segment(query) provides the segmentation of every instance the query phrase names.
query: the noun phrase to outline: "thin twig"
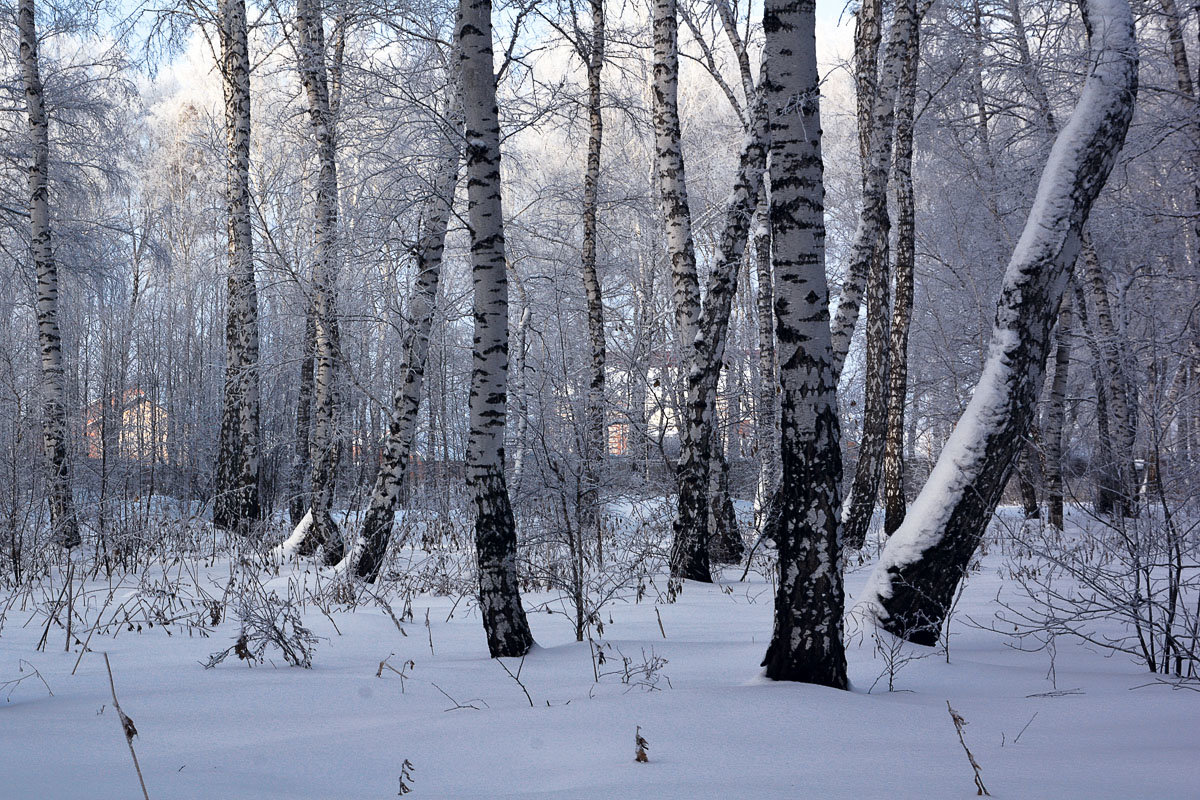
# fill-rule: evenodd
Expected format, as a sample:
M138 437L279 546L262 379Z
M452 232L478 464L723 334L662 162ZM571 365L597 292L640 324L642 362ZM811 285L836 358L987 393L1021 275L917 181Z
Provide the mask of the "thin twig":
M137 735L137 731L132 720L124 713L119 704L115 690L115 685L107 652L105 650L104 657L109 679L114 709L116 710L125 738L127 742L143 793L144 800L150 800L133 744L133 738Z

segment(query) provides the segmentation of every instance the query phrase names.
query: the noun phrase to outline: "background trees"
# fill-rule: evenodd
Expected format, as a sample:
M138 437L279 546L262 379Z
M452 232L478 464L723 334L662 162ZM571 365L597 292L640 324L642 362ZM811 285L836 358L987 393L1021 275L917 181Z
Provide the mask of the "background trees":
M893 532L982 383L1006 261L1020 239L1053 138L1078 104L1091 63L1078 8L1034 0L860 6L858 42L819 13L813 21L822 95L824 213L804 224L825 229L825 280L834 302L793 294L799 271L816 287L813 242L782 244L757 184L762 152L755 117L766 36L760 4L687 2L622 7L564 2L499 4L493 9L499 167L486 174L503 185L504 250L489 253L487 281L496 300L506 284L508 312L488 311L491 389L471 396L476 330L474 229L458 161L478 137L462 132L451 3L388 9L356 2L176 8L171 19L192 32L153 74L132 63L144 31L108 39L114 19L39 7L34 14L45 102L44 149L30 134L18 17L0 35L7 72L0 130L11 156L0 165L0 410L3 570L18 575L49 554L50 517L74 502L82 540L115 566L138 558L151 496L276 543L310 509L331 558L345 530L360 575L385 576L394 551L409 544L402 509L445 521L473 513L465 478L483 465L505 479L517 541L498 555L513 589L523 573L574 589L616 573L610 509L680 497L676 539L647 547L648 559L675 553L675 575L703 579L769 528L766 499L795 465L803 408L833 400L792 358L810 345L776 349L776 307L797 325L832 309L833 365L840 365L837 448L824 431L821 477L787 478L844 496L849 544L877 548L880 472ZM1062 268L1071 305L1045 325L1044 386L1024 386L1016 441L1029 464L1027 483L1057 525L1076 508L1111 517L1146 512L1155 485L1175 510L1195 489L1197 438L1196 232L1195 11L1163 2L1138 10L1141 96L1109 185L1094 200L1081 259ZM42 162L59 293L62 463L72 462L71 493L29 466L29 445L42 437L43 374L38 361L37 270L30 259L29 167ZM815 180L789 187L793 168L770 164L768 185L785 187L780 209L816 198ZM1001 503L1019 498L1002 480L988 490ZM499 420L503 384L506 422L479 439L482 422ZM803 561L794 525L783 554ZM830 479L836 449L847 478ZM782 437L777 402L791 403Z

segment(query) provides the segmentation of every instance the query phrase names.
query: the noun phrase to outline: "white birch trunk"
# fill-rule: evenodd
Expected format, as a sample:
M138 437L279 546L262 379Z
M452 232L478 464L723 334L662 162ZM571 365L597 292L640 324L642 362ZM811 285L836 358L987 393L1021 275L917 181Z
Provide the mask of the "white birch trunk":
M468 226L470 230L475 323L470 400L470 429L466 462L468 482L473 494L480 593L480 609L492 657L523 656L534 643L518 590L516 525L505 482L504 442L508 361L508 299L501 195L500 140L492 46L491 0L460 0L456 36L461 53L468 189Z
M310 507L312 512L312 524L306 546L309 551L324 546L324 560L331 564L339 562L345 550L341 534L331 515L339 450L335 435L337 403L337 354L338 198L336 123L331 107L324 32L324 16L321 0L297 0L296 19L298 68L307 103L310 125L317 158L317 175L314 188L313 291L314 350L313 395L309 449L311 465Z
M765 40L762 85L768 105L771 146L771 216L781 394L781 458L783 472L777 501L778 515L775 537L779 554L779 584L775 600L773 636L764 659L767 678L811 682L839 688L848 686L842 629L843 603L840 507L841 456L825 264L824 195L821 153L820 90L815 41L815 3L810 0L766 0L764 11Z
M250 140L250 68L245 0L220 0L221 74L224 92L226 124L226 200L228 247L228 302L226 332L226 368L213 516L214 525L230 531L248 534L261 517L259 494L259 342L249 180Z
M40 70L34 0L19 0L17 14L21 72L32 157L28 172L30 247L37 280L36 314L41 358L43 446L47 470L46 481L53 541L67 548L77 546L81 541L72 490L72 475L67 426L65 376L58 318L59 278L53 250L49 197L49 125Z

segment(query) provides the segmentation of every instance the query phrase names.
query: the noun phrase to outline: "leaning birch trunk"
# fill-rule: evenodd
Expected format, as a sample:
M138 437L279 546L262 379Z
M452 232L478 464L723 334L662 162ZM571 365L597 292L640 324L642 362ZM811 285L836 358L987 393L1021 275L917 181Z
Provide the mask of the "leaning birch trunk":
M1054 143L1023 232L1006 271L985 367L972 399L942 451L932 473L899 530L889 540L864 594L863 607L885 630L913 642L930 645L936 642L956 589L992 515L1028 430L1041 386L1051 330L1073 261L1080 251L1082 231L1092 204L1108 177L1129 126L1137 88L1137 62L1132 15L1127 0L1088 0L1084 6L1091 51L1091 67L1075 112Z
M767 155L765 105L761 93L754 99L753 128L744 141L732 192L725 208L724 225L711 271L699 323L691 343L680 457L678 470L679 502L671 564L673 576L698 580L709 580L709 481L714 454L716 395L726 347L728 327L738 268L742 260L751 222L757 207ZM700 555L687 549L698 540L697 550L703 550L703 574L699 574ZM735 550L733 543L725 541L719 551Z
M589 133L583 191L583 238L581 258L582 280L585 291L591 359L586 398L586 412L580 523L589 533L594 533L600 548L600 469L606 450L605 431L605 387L606 349L602 290L597 271L597 250L600 161L603 138L601 80L604 62L605 30L604 0L590 0L592 22L590 50L587 55Z
M215 526L245 535L261 517L259 494L259 346L256 288L253 257L249 176L250 144L250 66L245 1L241 0L221 0L220 8L221 74L224 92L226 124L226 200L229 268L226 337L227 355L213 516Z
M1045 491L1049 524L1060 532L1064 529L1063 449L1066 397L1069 373L1072 330L1071 295L1066 292L1061 303L1055 332L1056 344L1051 393L1047 406L1044 437L1045 479Z
M759 385L755 419L755 445L759 461L759 471L754 501L754 537L756 542L766 534L770 503L776 489L779 459L778 434L778 375L775 360L774 299L769 220L769 193L764 174L764 185L760 193L754 236L755 265L757 284L756 308L759 352L757 365Z
M840 507L841 457L825 266L824 195L821 152L819 98L820 89L815 40L815 3L810 0L766 0L764 11L765 38L761 84L768 104L771 157L771 215L781 396L781 481L777 498L778 518L775 537L778 549L779 581L775 602L773 635L763 662L769 679L812 682L843 689L848 685L843 637L843 599Z
M659 204L670 263L676 323L685 374L690 375L690 362L700 318L700 295L681 141L681 132L677 101L679 70L677 45L678 29L676 0L655 0L652 7L653 51L653 119ZM676 521L670 564L672 577L707 582L712 581L707 544L707 480L703 473L706 466L693 468L683 463L686 458L699 459L707 448L707 435L696 442L687 442L689 424L684 422L680 431L681 451L678 479L680 487L679 517Z
M318 168L314 196L314 244L313 305L315 356L309 453L311 462L310 503L312 522L302 551L324 547L324 561L329 564L340 562L344 552L343 539L331 514L339 449L335 436L337 395L337 330L336 289L338 269L338 184L336 158L335 120L330 105L329 84L325 62L324 17L320 0L297 0L298 66L307 101L312 133L316 149Z
M895 186L897 235L894 262L894 295L889 346L889 365L887 395L887 429L883 460L884 533L890 536L902 523L906 510L904 449L905 417L908 371L908 344L914 299L915 239L915 206L912 173L916 91L920 51L919 24L914 29L897 96L896 107L893 181Z
M461 159L461 122L456 122L454 130L446 134L443 154L437 169L433 191L422 210L415 252L416 281L409 305L410 322L403 342L404 362L370 502L359 538L349 557L358 576L372 583L378 579L390 543L396 509L402 490L416 430L446 236ZM452 116L461 117L461 106L455 89Z
M461 54L468 191L468 227L470 231L475 326L470 401L470 428L466 459L467 475L474 503L481 614L492 657L523 656L534 643L518 590L516 525L505 482L504 442L508 361L508 299L501 194L499 128L492 46L491 0L460 0L456 34Z
M58 319L58 271L53 252L49 200L49 126L40 71L34 0L20 0L18 7L18 28L22 79L33 159L28 172L30 234L31 254L37 277L36 311L42 370L43 442L46 464L52 538L56 543L69 548L79 545L81 540L71 484L71 468L67 433L65 376Z

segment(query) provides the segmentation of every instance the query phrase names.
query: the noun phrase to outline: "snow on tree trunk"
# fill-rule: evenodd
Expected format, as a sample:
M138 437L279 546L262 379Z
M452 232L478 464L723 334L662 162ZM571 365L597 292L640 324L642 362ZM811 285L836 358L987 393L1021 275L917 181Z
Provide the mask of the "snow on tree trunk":
M843 600L840 506L841 457L825 266L824 193L821 156L819 90L815 36L815 3L810 0L766 0L764 11L764 51L761 84L768 105L771 146L771 225L774 257L777 333L781 394L781 448L782 476L776 502L779 515L775 535L779 556L779 581L774 610L774 632L763 662L769 679L811 682L841 688L848 686L842 630Z
M344 551L343 539L331 515L339 450L335 435L337 396L337 316L336 303L338 267L338 189L335 121L330 105L329 84L325 61L324 17L321 0L297 0L296 19L298 67L307 102L310 125L316 150L318 168L314 192L313 307L315 357L310 440L312 525L305 545L312 550L323 545L325 563L334 564L342 558Z
M896 102L893 178L896 201L896 243L894 259L894 294L889 345L889 366L886 403L887 423L883 462L884 532L890 536L902 523L906 510L904 448L908 363L908 344L914 297L915 239L915 207L912 172L916 90L920 53L919 25L914 27L912 40L908 49Z
M475 322L470 399L470 429L466 457L467 477L473 496L481 614L492 657L524 656L533 643L518 587L516 525L505 481L504 444L508 358L508 298L501 196L500 139L492 45L491 0L460 0L456 34L461 56L466 147L465 163L468 187L468 226L470 233Z
M889 632L919 644L934 644L948 613L952 598L989 521L1027 433L1041 386L1051 330L1071 266L1081 248L1081 234L1093 201L1103 187L1129 127L1137 86L1137 61L1131 12L1126 0L1088 0L1084 14L1091 45L1091 67L1075 112L1054 142L1022 235L1006 271L984 370L968 406L940 454L934 469L899 530L890 538L864 593L863 606Z
M416 431L426 363L441 271L444 246L461 158L461 102L455 89L450 116L456 120L453 130L447 131L434 181L434 190L427 200L421 214L415 251L416 281L409 303L409 323L403 343L404 363L370 500L359 538L350 556L358 576L372 582L378 578L390 542L395 512L401 493Z
M587 64L589 132L583 191L583 237L581 257L582 281L585 292L591 357L586 398L585 442L582 479L583 489L580 525L600 538L600 469L606 449L605 390L606 349L602 287L597 272L597 250L600 162L603 139L601 80L604 63L605 27L604 0L590 0L592 27Z
M261 517L259 493L259 341L249 185L250 138L250 68L245 0L221 0L219 33L226 122L226 200L229 272L226 335L226 368L217 465L213 520L216 527L247 534Z
M1050 524L1059 531L1063 531L1064 519L1063 451L1066 397L1069 373L1072 329L1071 296L1066 292L1061 303L1055 332L1056 344L1051 392L1047 406L1044 436L1045 486L1048 520Z
M758 201L767 154L765 104L761 92L754 100L753 127L744 142L732 191L725 208L724 224L711 271L701 314L691 348L678 473L679 501L671 563L673 577L710 581L708 552L710 534L719 533L710 524L710 519L722 525L728 522L728 511L719 497L710 499L708 490L717 434L715 420L717 390L724 359L729 322L737 275ZM725 559L741 553L732 552L740 548L726 535L716 548Z
M68 442L65 376L58 316L58 272L53 251L49 199L49 125L40 70L34 0L19 0L17 18L22 79L32 155L28 176L31 257L35 268L37 284L36 311L41 358L43 446L47 469L47 485L53 541L68 548L77 546L81 541L72 490L72 474Z

